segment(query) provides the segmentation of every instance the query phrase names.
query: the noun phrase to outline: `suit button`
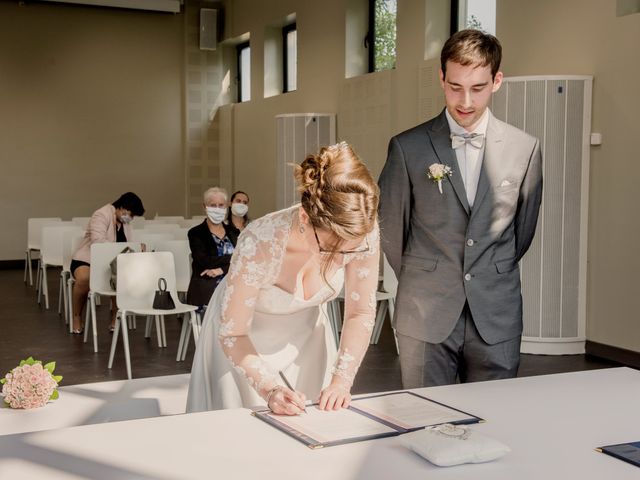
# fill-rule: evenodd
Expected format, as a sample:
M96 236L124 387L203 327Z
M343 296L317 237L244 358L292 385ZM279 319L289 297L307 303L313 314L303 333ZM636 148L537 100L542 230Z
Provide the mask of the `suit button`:
M470 247L474 245L474 240L472 239L468 239L466 243L468 247L469 246Z
M472 277L471 278L471 274L467 273L464 277L464 278L466 281L470 281Z

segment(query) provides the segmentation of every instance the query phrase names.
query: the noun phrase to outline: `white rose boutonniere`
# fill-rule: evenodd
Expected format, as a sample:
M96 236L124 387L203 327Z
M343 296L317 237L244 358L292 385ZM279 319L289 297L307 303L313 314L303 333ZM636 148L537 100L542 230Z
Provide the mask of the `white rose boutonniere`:
M443 193L442 186L442 179L449 177L453 174L453 170L449 166L439 163L435 163L429 166L427 173L428 178L437 184L441 195Z

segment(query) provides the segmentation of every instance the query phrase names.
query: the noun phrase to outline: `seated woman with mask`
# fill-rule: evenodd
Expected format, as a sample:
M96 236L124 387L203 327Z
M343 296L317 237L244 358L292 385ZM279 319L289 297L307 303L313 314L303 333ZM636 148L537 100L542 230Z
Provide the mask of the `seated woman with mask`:
M230 201L230 204L228 212L228 221L229 225L236 229L238 235L245 227L249 222L248 211L249 197L244 191L237 191L232 194Z
M192 275L187 294L187 303L196 306L203 307L207 305L215 289L228 271L232 254L238 238L237 230L224 223L228 206L227 193L223 188L213 187L204 192L204 207L207 217L203 223L189 230L188 235L192 258Z
M70 269L75 281L73 292L73 321L72 332L77 334L82 333L82 310L85 306L89 289L91 247L92 243L125 242L132 240L132 232L130 223L135 216L142 216L145 211L141 200L135 193L127 192L115 201L104 206L94 212L89 221L85 235L80 245L72 257ZM117 310L114 299L112 301L111 310L112 316L110 329L112 332Z

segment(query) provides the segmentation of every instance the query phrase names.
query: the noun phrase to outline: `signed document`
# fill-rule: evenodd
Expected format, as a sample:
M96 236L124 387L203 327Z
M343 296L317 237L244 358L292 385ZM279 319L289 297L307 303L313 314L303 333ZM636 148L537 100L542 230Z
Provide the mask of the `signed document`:
M316 405L307 406L307 412L296 416L277 415L269 410L255 411L253 415L296 439L312 449L397 435L426 427L444 423L463 424L480 422L480 418L410 392L396 392L353 399L349 408L336 411L323 411L318 409Z

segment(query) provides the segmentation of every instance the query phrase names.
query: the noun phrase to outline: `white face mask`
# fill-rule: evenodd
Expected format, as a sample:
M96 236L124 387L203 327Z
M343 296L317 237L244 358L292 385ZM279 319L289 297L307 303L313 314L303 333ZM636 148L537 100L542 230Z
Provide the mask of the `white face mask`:
M132 217L126 214L124 214L120 216L120 222L123 224L128 224L132 221Z
M211 207L206 206L206 211L207 215L211 222L215 224L219 224L223 222L226 216L226 212L227 212L225 208Z
M246 204L240 203L233 203L231 207L232 213L237 216L242 217L243 217L247 214L248 210L248 206Z

